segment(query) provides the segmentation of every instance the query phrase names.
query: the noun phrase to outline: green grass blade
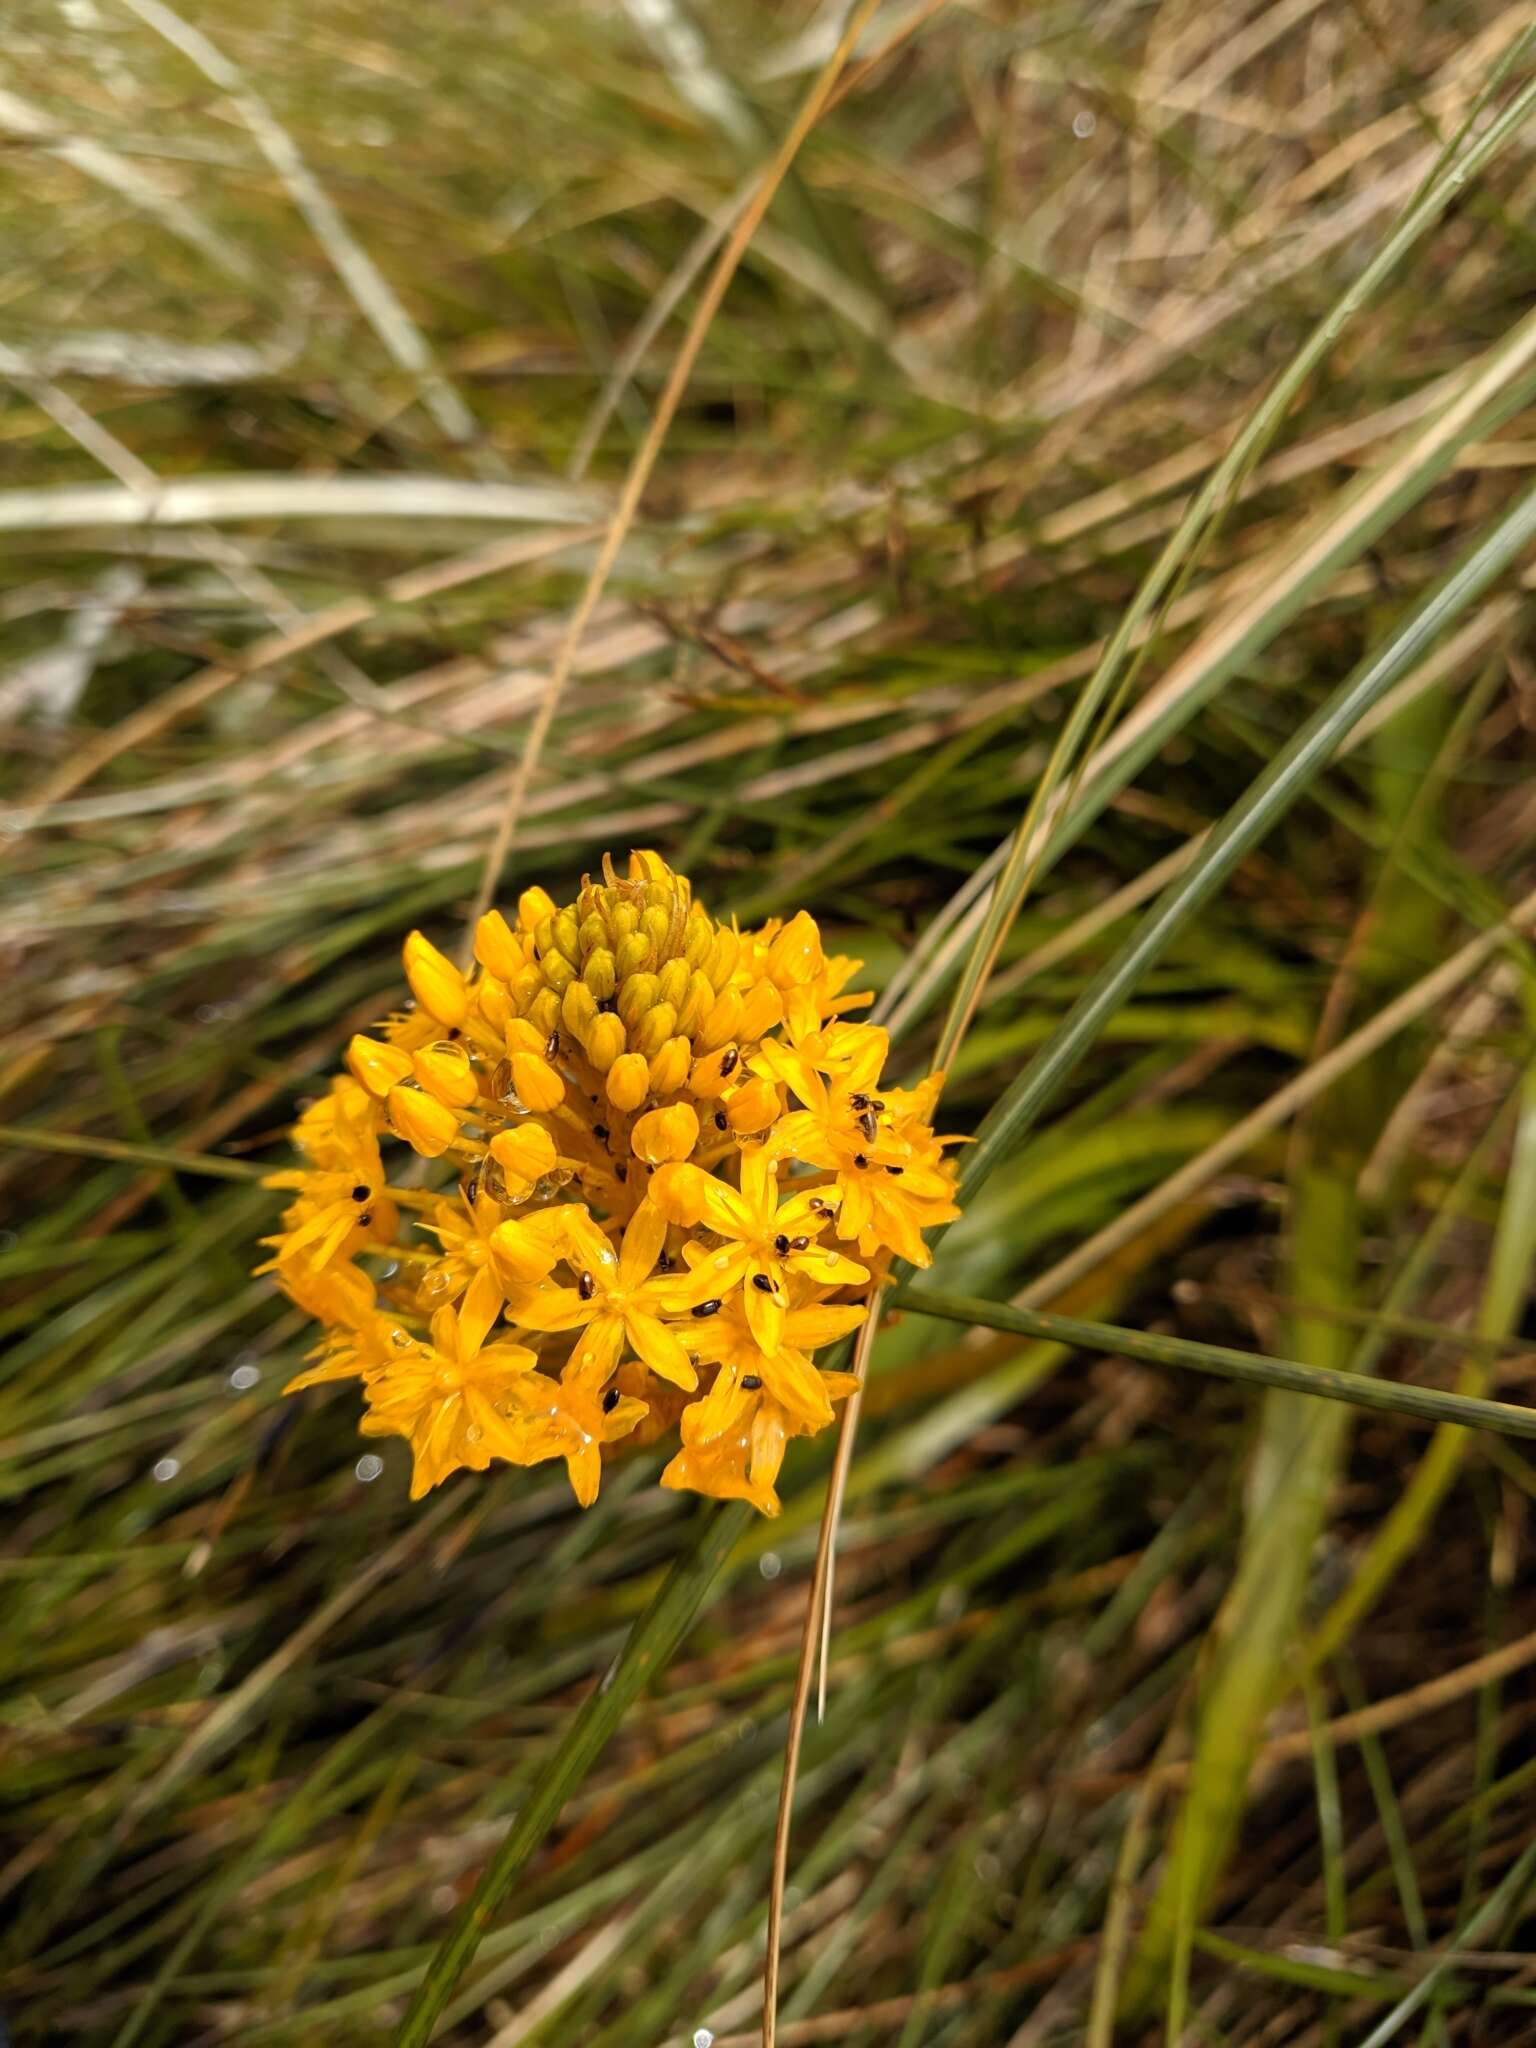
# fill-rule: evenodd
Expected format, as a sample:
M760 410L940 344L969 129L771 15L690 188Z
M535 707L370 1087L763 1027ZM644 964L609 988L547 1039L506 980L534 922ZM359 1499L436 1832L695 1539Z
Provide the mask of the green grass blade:
M632 1702L665 1667L693 1621L725 1561L750 1520L752 1511L740 1502L706 1508L686 1550L677 1559L649 1607L634 1626L614 1664L571 1721L538 1780L537 1787L484 1870L470 1898L430 1962L397 2037L397 2048L423 2048L513 1882L554 1826L569 1796L580 1785Z
M1426 649L1514 561L1536 533L1536 490L1527 490L1488 533L1423 599L1382 645L1363 661L1283 748L1212 832L1188 870L1169 888L1127 942L1086 988L1049 1042L1016 1079L983 1120L961 1173L961 1200L969 1197L1002 1155L1014 1150L1122 1003L1171 941L1325 766L1349 731ZM1536 343L1536 321L1521 325L1528 343Z
M1212 538L1236 490L1272 440L1301 389L1356 314L1362 310L1444 209L1520 130L1536 105L1536 83L1528 84L1458 159L1458 152L1487 96L1536 37L1529 29L1512 44L1460 132L1447 145L1416 200L1371 261L1315 327L1241 429L1228 452L1198 492L1123 615L1099 663L1077 697L1011 843L981 927L967 957L939 1041L936 1065L948 1066L1043 852L1038 833L1049 803L1072 769L1092 726L1112 697L1122 694L1148 641L1138 648L1138 636Z
M1190 1370L1238 1382L1310 1396L1402 1417L1428 1426L1451 1422L1515 1437L1536 1438L1536 1411L1501 1402L1367 1378L1355 1372L1337 1371L1179 1338L1042 1312L921 1287L903 1286L892 1294L891 1307L952 1322L991 1328L1073 1347L1126 1357L1147 1364Z

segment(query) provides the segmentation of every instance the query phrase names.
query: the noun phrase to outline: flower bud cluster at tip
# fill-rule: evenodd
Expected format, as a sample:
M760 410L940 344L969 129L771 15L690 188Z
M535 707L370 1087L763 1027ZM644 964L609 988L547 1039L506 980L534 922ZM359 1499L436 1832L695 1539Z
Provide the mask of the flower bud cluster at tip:
M268 1179L293 1195L265 1270L326 1332L313 1364L290 1388L360 1378L366 1435L401 1434L412 1444L414 1497L457 1470L562 1458L581 1504L595 1499L605 1450L680 1433L661 1483L778 1510L776 1482L788 1438L825 1428L853 1379L817 1366L815 1355L856 1327L892 1255L927 1264L923 1230L954 1218L954 1173L931 1126L939 1076L906 1091L882 1084L888 1034L845 1015L869 999L846 991L859 962L827 954L807 912L745 932L712 919L658 853L637 851L622 878L611 861L563 908L541 887L523 892L513 921L494 909L479 921L468 973L416 931L402 949L412 1005L349 1043L346 1070L294 1127L302 1165ZM386 1173L384 1146L439 1163L422 1176Z

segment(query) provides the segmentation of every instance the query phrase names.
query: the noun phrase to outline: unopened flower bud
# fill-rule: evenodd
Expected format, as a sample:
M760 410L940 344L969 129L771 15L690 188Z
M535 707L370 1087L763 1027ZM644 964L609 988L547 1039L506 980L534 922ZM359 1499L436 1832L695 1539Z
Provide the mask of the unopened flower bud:
M630 1112L638 1108L649 1092L648 1062L639 1053L629 1052L614 1060L607 1073L606 1091L609 1101L621 1111Z
M660 969L657 977L659 999L673 1006L674 1010L679 1009L687 991L689 970L685 960L678 956L667 961Z
M610 1012L603 1012L596 1017L583 1044L589 1061L599 1073L607 1073L626 1048L627 1036L622 1019Z
M510 984L527 964L525 947L500 911L494 909L481 916L476 925L474 947L475 957L486 972Z
M476 983L473 992L475 1013L489 1025L493 1033L499 1036L514 1013L511 998L505 984L496 977L486 976Z
M582 981L597 1002L605 1002L614 996L618 980L614 953L604 945L592 951L588 957L582 972Z
M729 1127L738 1134L755 1134L766 1130L777 1119L780 1109L779 1095L776 1086L764 1077L747 1081L724 1105Z
M490 1141L490 1152L519 1194L555 1167L557 1156L556 1145L549 1132L540 1124L525 1122L497 1133Z
M657 976L649 973L638 973L630 976L620 984L617 997L617 1010L626 1025L633 1029L656 1001L658 997Z
M690 1037L715 1001L713 986L702 972L696 970L689 974L686 990L678 1006L678 1030Z
M664 960L669 955L672 924L672 917L668 910L658 905L651 905L642 912L640 928L650 940L657 960Z
M544 1233L533 1230L527 1223L515 1217L501 1222L492 1232L489 1239L493 1260L501 1277L514 1286L536 1285L547 1277L559 1259L559 1247Z
M608 938L606 924L601 916L594 912L583 917L578 930L578 944L580 956L585 960L596 948L607 946Z
M545 988L528 1007L527 1020L538 1032L541 1040L547 1041L559 1027L561 1000L560 995L552 988Z
M512 1056L513 1083L518 1097L526 1108L536 1113L548 1112L564 1100L565 1085L557 1071L540 1053L514 1052Z
M576 976L577 970L573 963L563 952L553 951L544 956L540 964L548 987L560 994Z
M713 1100L723 1095L734 1081L739 1082L741 1072L739 1048L734 1043L702 1056L693 1062L688 1081L689 1092L702 1100Z
M808 913L802 910L791 919L775 937L769 949L767 968L769 976L780 989L803 985L813 979L825 963L818 926Z
M654 1109L637 1120L631 1136L632 1147L636 1156L653 1165L686 1159L698 1141L699 1123L696 1112L687 1103L677 1103L664 1108Z
M650 940L642 931L632 930L629 934L619 939L615 953L615 972L620 982L649 968L653 958L653 948Z
M413 1059L415 1076L425 1090L439 1101L453 1108L465 1109L474 1103L478 1095L478 1084L469 1057L462 1046L449 1041L439 1041L416 1052Z
M630 1031L630 1041L633 1049L649 1059L659 1052L666 1040L674 1034L676 1023L676 1011L670 1002L660 1001L653 1005Z
M419 931L413 931L405 941L403 952L405 970L413 995L427 1013L449 1028L461 1025L469 1008L469 992L463 973Z
M591 990L583 980L573 980L565 990L561 1005L561 1016L565 1029L576 1042L584 1044L586 1036L598 1014L597 1003Z
M691 1047L687 1038L679 1035L668 1039L649 1062L649 1077L650 1091L659 1096L674 1094L682 1089L688 1077L691 1060Z
M418 1153L430 1159L441 1155L456 1138L460 1121L454 1110L419 1088L401 1084L391 1088L385 1101L392 1127Z
M355 1077L371 1095L382 1099L393 1086L403 1081L412 1071L411 1056L398 1047L358 1034L351 1039L346 1054L346 1063Z
M518 900L518 920L521 930L526 933L536 933L540 925L555 916L557 907L548 892L540 886L534 886L522 892Z
M740 990L730 988L717 995L704 1014L693 1034L695 1042L701 1052L711 1052L737 1037L743 1010L743 999Z

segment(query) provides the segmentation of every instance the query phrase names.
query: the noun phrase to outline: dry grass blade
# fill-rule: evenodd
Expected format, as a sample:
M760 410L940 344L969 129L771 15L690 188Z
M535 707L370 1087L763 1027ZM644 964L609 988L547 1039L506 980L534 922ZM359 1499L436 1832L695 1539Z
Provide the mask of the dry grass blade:
M745 252L802 147L823 112L850 53L876 9L879 0L858 0L834 50L725 242L701 294L643 440L631 461L605 538L556 651L549 677L511 778L486 860L469 922L471 929L492 903L509 856L528 793L577 654L630 529L712 323Z

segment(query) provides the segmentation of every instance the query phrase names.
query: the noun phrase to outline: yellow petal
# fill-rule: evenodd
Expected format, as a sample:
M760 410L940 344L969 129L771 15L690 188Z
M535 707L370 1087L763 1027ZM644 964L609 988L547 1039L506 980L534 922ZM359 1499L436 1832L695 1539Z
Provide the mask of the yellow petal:
M630 1343L638 1357L661 1377L690 1392L698 1386L697 1374L685 1348L677 1336L656 1317L631 1309L625 1313L624 1327Z
M668 1226L667 1218L653 1202L645 1199L637 1208L624 1231L619 1264L620 1285L628 1289L635 1288L648 1278L664 1245Z
M416 1000L429 1015L450 1028L462 1025L469 1008L468 987L462 972L419 931L414 931L406 939L403 952L406 975Z

